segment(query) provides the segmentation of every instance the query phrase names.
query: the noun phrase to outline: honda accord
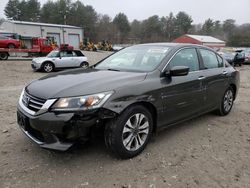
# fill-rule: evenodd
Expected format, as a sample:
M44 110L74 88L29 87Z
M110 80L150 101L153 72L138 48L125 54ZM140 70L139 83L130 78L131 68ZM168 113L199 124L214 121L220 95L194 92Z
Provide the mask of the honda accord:
M226 115L231 111L239 86L239 72L229 64L217 53L211 49L203 46L187 44L163 43L137 45L123 49L87 69L76 69L52 74L31 82L23 89L17 108L17 118L19 126L24 134L37 144L44 148L54 149L63 151L69 149L76 141L89 139L91 134L97 127L102 128L106 145L113 153L122 158L131 158L142 152L150 140L153 133L164 128L212 111L217 111L219 115Z

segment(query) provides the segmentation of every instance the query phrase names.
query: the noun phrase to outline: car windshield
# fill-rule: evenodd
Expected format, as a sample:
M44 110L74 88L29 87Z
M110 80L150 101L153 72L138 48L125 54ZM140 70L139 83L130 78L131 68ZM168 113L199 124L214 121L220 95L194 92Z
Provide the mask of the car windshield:
M97 69L104 69L122 71L128 71L145 72L149 72L154 70L161 62L168 52L170 48L171 47L165 46L164 46L142 45L138 46L134 46L126 48L105 59L99 63L94 67Z
M46 56L50 58L58 57L59 53L58 51L52 51Z

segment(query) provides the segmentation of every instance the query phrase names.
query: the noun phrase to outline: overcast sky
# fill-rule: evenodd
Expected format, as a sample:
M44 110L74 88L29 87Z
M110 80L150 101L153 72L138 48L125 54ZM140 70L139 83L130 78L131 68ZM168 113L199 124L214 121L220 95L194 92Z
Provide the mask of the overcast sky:
M211 18L215 20L223 21L229 18L235 19L237 24L250 23L250 0L80 0L86 5L92 5L98 13L107 14L113 18L117 13L121 12L125 13L128 17L131 22L134 19L142 20L147 18L152 15L167 16L171 11L175 14L180 11L184 11L191 15L195 23L203 23L207 18ZM0 17L4 17L4 8L9 0L0 0ZM40 0L41 4L47 2L47 0Z

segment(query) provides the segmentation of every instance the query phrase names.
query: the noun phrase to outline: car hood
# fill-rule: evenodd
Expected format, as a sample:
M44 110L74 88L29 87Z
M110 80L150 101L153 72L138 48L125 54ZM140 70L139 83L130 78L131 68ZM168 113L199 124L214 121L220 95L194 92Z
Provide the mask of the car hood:
M25 88L28 93L36 97L46 99L53 98L68 97L85 95L97 93L106 91L110 91L133 84L144 80L146 76L146 73L126 72L111 71L107 70L87 69L86 70L80 69L75 69L77 70L66 71L46 76L32 82Z

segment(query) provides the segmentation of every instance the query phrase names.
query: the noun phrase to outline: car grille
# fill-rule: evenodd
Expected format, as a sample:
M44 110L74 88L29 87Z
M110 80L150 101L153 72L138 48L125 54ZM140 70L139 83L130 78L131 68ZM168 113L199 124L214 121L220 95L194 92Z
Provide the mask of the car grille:
M23 104L29 109L35 112L38 112L42 107L46 101L46 100L39 98L35 97L31 95L26 92L24 92L22 99Z

